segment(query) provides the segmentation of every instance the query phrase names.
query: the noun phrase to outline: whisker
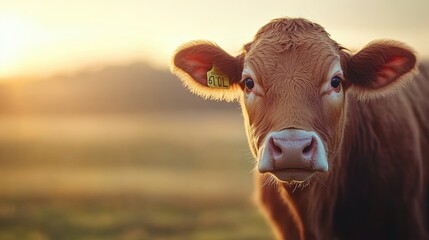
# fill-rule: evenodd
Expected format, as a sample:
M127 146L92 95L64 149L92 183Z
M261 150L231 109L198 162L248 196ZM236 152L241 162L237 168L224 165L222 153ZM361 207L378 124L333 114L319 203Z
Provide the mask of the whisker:
M271 178L270 180L270 178L266 178L264 183L261 185L261 189L264 188L264 187L269 185L270 183Z
M299 185L299 183L293 182L294 186L294 190L293 188L292 192L293 194L298 187Z
M265 187L269 187L267 186L274 187L276 190L278 187L278 185L276 180L273 176L269 175L265 180L265 182L261 185L261 189Z
M273 187L277 190L278 188L277 180L274 178L276 177L270 176L270 180Z

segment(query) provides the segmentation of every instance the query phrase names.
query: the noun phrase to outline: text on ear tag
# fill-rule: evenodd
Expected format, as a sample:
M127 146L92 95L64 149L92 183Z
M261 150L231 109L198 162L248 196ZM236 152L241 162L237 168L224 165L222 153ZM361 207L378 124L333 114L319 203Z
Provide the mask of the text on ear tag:
M213 88L229 88L229 80L228 76L227 76L221 72L213 65L212 69L207 72L207 86Z

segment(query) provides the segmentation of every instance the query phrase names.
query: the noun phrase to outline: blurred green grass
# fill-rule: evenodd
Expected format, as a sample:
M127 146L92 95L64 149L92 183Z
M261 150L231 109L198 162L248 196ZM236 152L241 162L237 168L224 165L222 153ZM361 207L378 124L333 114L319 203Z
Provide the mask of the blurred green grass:
M273 239L270 230L252 201L253 178L251 172L253 167L239 113L199 113L107 116L27 116L1 117L0 122L0 239L200 239Z

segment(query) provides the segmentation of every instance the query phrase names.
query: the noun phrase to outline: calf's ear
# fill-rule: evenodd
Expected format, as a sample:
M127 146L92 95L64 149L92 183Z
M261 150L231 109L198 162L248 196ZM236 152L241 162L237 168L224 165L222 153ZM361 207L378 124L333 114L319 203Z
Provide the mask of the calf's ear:
M202 41L196 41L184 45L177 50L173 57L172 72L178 76L190 91L204 98L209 99L231 101L238 99L239 95L239 82L241 78L243 63L243 56L241 55L234 57L230 55L213 43Z
M354 55L349 58L346 64L345 75L350 84L350 91L354 92L359 99L369 99L383 96L396 91L406 84L412 77L416 71L417 60L413 50L403 43L389 40L384 40L371 43Z

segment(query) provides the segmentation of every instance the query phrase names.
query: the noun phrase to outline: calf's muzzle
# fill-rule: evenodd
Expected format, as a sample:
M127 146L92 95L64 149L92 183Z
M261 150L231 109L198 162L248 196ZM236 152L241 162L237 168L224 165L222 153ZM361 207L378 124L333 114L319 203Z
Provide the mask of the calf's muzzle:
M260 151L260 158L258 162L258 170L262 173L271 173L277 178L282 181L304 181L310 178L315 172L324 172L328 171L328 163L325 148L321 139L315 132L296 129L286 129L281 131L271 132L266 136L263 146Z

